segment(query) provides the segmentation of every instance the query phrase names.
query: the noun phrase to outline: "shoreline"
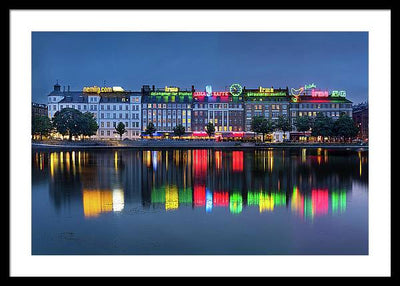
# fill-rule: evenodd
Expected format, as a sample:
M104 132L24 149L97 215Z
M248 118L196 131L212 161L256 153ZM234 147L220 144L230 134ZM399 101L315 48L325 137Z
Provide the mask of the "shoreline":
M245 143L237 144L237 142L190 142L186 141L178 142L170 142L156 141L152 142L146 141L147 142L140 141L138 142L133 142L117 145L105 145L97 144L99 145L89 144L55 144L31 143L32 149L56 150L61 149L89 149L93 150L110 149L142 149L146 150L151 149L234 149L265 149L272 148L279 149L302 148L306 148L311 149L320 148L354 150L368 151L368 145L342 144L312 144L294 143L290 144L284 143L272 143L260 145L256 145L253 143Z

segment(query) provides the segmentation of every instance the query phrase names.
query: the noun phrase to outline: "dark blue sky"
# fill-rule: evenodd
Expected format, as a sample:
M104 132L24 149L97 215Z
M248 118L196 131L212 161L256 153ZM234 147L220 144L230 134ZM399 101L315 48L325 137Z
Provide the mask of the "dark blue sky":
M85 86L104 86L121 86L127 90L139 91L142 85L153 85L157 87L174 86L189 88L194 85L197 90L204 90L206 85L211 84L214 91L222 90L233 83L238 83L247 88L270 87L279 88L292 87L296 88L314 82L318 88L332 90L346 90L348 99L356 103L366 101L368 97L368 32L363 32L32 32L32 102L45 103L57 79L62 87L70 85L71 90L81 90Z

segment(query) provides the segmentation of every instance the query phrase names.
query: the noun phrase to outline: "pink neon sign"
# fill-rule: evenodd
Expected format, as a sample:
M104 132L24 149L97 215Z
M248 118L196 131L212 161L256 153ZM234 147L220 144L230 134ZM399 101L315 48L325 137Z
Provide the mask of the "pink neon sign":
M328 91L317 91L319 90L312 89L312 91L311 96L314 97L327 97L329 96Z
M221 92L212 92L211 95L214 96L221 96L219 97L229 96L229 92L227 91L223 91ZM205 96L208 94L205 92L193 92L193 97L198 97Z
M206 96L206 92L193 92L193 95L194 97L199 96Z

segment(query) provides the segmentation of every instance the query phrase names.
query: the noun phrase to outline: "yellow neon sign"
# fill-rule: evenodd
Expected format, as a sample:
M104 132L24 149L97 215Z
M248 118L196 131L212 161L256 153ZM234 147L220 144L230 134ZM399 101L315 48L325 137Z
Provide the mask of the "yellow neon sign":
M98 93L109 92L113 92L113 88L111 87L102 87L94 86L92 87L85 87L83 88L83 92L92 93Z
M259 88L259 92L262 93L273 93L274 91L274 89L272 88L264 88L260 86Z
M165 86L165 92L178 92L179 90L179 88L177 87L171 87Z

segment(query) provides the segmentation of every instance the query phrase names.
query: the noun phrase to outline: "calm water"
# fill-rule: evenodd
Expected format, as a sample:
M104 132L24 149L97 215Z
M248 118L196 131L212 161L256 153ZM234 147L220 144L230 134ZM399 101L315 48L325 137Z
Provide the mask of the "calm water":
M155 254L159 255L208 254L220 255L225 254L368 254L368 152L340 151L320 148L316 149L276 149L232 151L205 149L181 150L154 150L50 151L32 151L32 254Z

